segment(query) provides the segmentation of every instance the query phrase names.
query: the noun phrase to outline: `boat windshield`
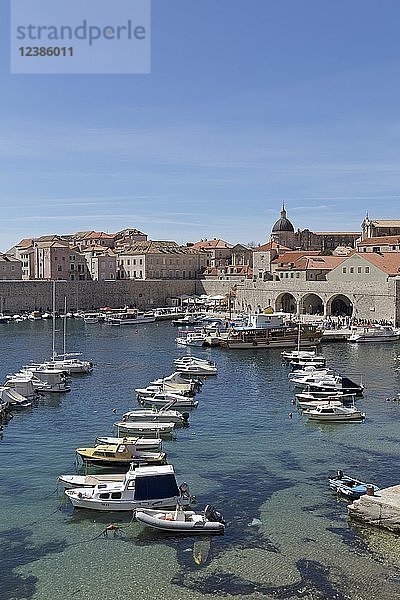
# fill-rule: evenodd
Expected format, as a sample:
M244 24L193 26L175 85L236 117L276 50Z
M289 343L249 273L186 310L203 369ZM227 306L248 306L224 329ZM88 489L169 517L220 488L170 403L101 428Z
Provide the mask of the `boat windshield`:
M179 491L174 474L169 474L167 475L160 475L152 477L137 477L136 479L135 500L148 500L160 498L169 498L179 496Z

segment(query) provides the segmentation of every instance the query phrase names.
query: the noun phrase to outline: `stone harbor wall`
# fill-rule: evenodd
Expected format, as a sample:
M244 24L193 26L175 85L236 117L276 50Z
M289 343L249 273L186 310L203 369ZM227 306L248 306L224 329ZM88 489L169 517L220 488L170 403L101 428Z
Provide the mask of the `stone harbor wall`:
M140 281L134 280L127 281L56 281L56 308L59 312L64 310L64 297L67 297L67 307L70 312L79 309L88 311L105 306L117 307L134 306L143 310L159 307L166 306L170 300L184 294L193 295L196 291L196 282L191 280ZM35 310L52 311L52 281L0 281L0 301L4 313L13 314Z

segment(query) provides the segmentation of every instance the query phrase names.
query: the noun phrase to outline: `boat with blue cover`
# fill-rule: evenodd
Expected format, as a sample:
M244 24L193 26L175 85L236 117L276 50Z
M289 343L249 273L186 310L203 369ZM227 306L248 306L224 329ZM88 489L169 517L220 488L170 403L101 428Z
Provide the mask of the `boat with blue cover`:
M336 476L329 479L330 488L337 493L345 496L350 499L358 499L363 495L368 493L368 489L373 489L374 493L380 489L379 487L371 483L365 483L353 477L346 475L341 471L339 469Z

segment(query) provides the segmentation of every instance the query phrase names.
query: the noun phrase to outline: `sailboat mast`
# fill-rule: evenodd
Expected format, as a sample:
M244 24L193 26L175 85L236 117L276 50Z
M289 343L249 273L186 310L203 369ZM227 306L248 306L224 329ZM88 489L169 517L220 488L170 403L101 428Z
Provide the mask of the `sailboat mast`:
M66 350L66 335L67 309L67 298L65 295L64 300L64 314L63 333L63 352L64 358L65 360Z
M56 310L55 306L56 302L56 283L54 279L53 283L52 292L52 306L53 304L52 311L52 360L54 361L56 356L55 345L56 322L56 316L55 312Z

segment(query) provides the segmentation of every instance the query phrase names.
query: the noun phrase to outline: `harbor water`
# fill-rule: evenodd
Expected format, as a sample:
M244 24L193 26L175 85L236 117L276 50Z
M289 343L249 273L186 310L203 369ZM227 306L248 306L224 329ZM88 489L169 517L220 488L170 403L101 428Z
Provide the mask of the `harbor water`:
M177 332L169 323L152 323L135 327L113 327L105 324L85 325L82 320L68 320L68 350L81 352L96 364L92 375L73 377L69 393L43 395L33 408L16 414L2 430L0 445L0 600L127 600L190 600L202 598L356 599L389 599L400 597L400 538L382 530L361 526L348 521L345 501L339 501L329 488L327 480L338 469L383 487L400 483L399 402L387 401L400 391L394 356L400 349L396 344L329 344L322 346L328 366L364 382L366 392L356 403L368 415L364 423L328 424L309 423L293 405L294 391L278 351L181 348L174 342ZM224 537L173 537L132 522L132 515L74 510L57 485L57 475L76 472L74 448L92 443L97 435L110 435L113 422L126 410L137 406L134 389L172 372L174 358L189 353L216 361L219 375L208 379L198 397L199 407L191 412L190 427L178 430L176 439L163 443L169 462L175 466L178 482L187 481L200 509L209 502L222 512L228 525ZM12 323L0 326L1 353L0 380L26 363L48 359L51 352L51 321ZM120 526L116 533L103 533L110 522Z

